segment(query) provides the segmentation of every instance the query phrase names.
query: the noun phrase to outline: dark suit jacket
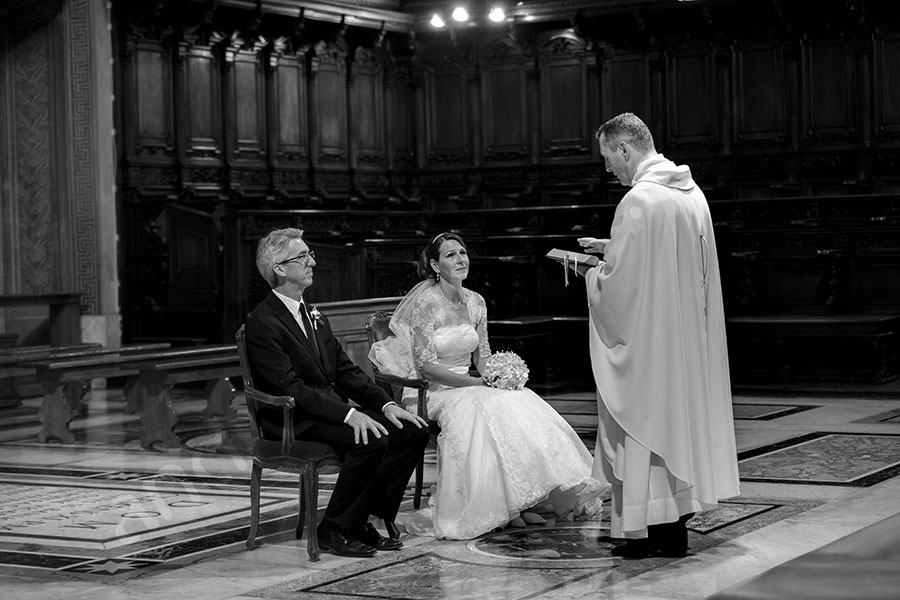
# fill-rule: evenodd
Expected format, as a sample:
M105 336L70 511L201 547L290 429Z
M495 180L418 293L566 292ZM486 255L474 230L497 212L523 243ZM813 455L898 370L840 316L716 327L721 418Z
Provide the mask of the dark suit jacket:
M315 333L319 348L319 357L314 351L312 344L282 301L271 291L247 318L245 329L248 361L254 386L261 391L272 394L293 396L296 403L294 411L295 435L314 422L342 424L350 408L347 400L351 399L361 407L381 414L382 407L392 399L350 360L333 334L326 318L319 319ZM260 407L258 414L260 425L271 439L280 439L283 417L280 409Z

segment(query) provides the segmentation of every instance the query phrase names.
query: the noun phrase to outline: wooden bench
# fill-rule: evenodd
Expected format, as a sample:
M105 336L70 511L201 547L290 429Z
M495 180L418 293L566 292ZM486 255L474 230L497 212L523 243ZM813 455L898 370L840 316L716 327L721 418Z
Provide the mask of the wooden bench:
M55 437L66 443L72 442L74 438L68 430L68 424L72 416L72 412L81 409L82 398L87 388L85 382L95 378L99 378L130 374L121 372L121 365L139 355L168 349L169 345L165 343L130 345L115 348L107 347L86 350L87 354L71 351L59 356L53 355L44 359L21 362L20 367L34 369L36 377L44 393L44 397L38 412L38 418L43 427L38 434L39 441L44 442Z
M139 367L147 369L152 364L157 363L161 365L167 361L179 361L193 359L199 359L221 355L238 357L235 344L216 344L177 348L173 348L153 353L149 355L136 357L132 364L123 364L122 367L131 370L135 370ZM139 382L139 378L133 375L128 377L124 386L123 391L126 399L125 414L133 414L143 410L143 390L136 388Z
M236 345L205 346L159 353L152 358L141 357L123 364L122 368L134 373L126 382L125 392L127 401L126 412L140 411L142 427L141 446L149 450L157 441L171 447L179 444L174 432L177 416L169 391L175 384L202 381L206 383L200 395L208 400L202 416L209 421L219 416L230 422L237 415L232 405L235 390L229 379L241 374Z
M801 380L861 381L881 384L897 379L897 336L900 332L900 317L891 315L857 315L766 315L729 317L726 321L732 377L734 381L775 379L784 383Z
M74 406L72 398L83 392L83 387L67 391L65 387L98 377L125 377L126 413L140 412L144 430L141 441L143 447L148 448L157 441L173 442L172 430L176 417L167 391L178 382L209 381L203 393L207 394L208 404L204 416L220 415L230 420L235 415L231 405L234 390L227 378L240 374L236 348L233 344L215 345L176 349L169 348L167 344L147 344L138 346L129 346L128 351L65 359L55 359L31 362L27 365L35 369L44 391L44 398L38 413L43 428L38 435L39 441L44 442L54 438L70 443L74 439L68 428Z
M895 600L900 590L900 532L900 514L897 514L811 552L796 558L737 585L713 594L707 600L869 600Z
M26 346L4 349L0 350L0 408L19 405L16 381L16 377L19 373L18 365L29 360L35 360L46 359L52 356L61 356L69 352L74 352L101 347L97 342L56 347L45 345Z

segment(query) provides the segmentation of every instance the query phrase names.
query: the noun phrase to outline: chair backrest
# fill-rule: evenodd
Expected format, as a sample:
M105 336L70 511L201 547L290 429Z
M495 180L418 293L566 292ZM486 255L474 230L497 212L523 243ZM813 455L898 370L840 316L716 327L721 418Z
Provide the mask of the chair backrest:
M247 387L254 388L246 350L245 331L245 326L241 325L235 334L235 338L237 349L245 391ZM263 437L263 433L258 424L257 415L257 403L250 395L245 392L245 396L251 432L251 437L254 444L259 439Z
M236 332L235 337L236 343L244 384L253 387L253 383L246 352L245 330L245 326L242 324Z
M368 316L365 322L365 327L368 340L370 346L376 342L381 341L389 337L393 336L393 332L391 331L389 326L392 315L392 311L385 311L381 310L375 312Z
M383 340L393 336L393 332L390 329L389 325L392 314L392 311L379 310L369 315L364 323L370 349L375 342ZM379 369L373 362L371 365L374 373L376 382L379 385L396 401L402 393L402 388L397 387L379 379Z

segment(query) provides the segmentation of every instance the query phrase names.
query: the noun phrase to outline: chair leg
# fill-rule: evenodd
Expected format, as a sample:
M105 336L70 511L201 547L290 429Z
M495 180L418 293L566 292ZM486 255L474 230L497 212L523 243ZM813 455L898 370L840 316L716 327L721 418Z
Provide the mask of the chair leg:
M399 540L401 535L399 528L396 526L395 522L385 519L383 522L387 532L390 539Z
M415 482L413 503L414 509L419 509L421 504L421 500L423 488L424 470L424 454L420 459L416 467L415 476Z
M308 472L304 473L306 498L306 518L308 533L308 542L307 547L310 562L315 562L320 560L319 556L320 552L317 536L317 516L318 494L318 469L312 468Z
M299 493L299 501L298 522L295 531L296 539L301 539L304 528L306 512L306 494L305 490L308 484L307 485L305 474L301 474L299 478L299 485L298 489Z
M251 473L250 484L251 510L251 519L250 528L246 544L247 550L253 550L259 522L260 506L260 489L261 483L262 467L254 463Z

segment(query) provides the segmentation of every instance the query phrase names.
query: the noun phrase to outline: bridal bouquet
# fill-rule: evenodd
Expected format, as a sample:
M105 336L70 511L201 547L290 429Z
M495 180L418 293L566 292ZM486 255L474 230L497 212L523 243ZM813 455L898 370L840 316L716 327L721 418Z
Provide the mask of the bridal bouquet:
M495 353L487 359L484 369L483 380L489 386L500 389L515 390L522 389L528 380L529 370L525 362L514 352L505 351Z

